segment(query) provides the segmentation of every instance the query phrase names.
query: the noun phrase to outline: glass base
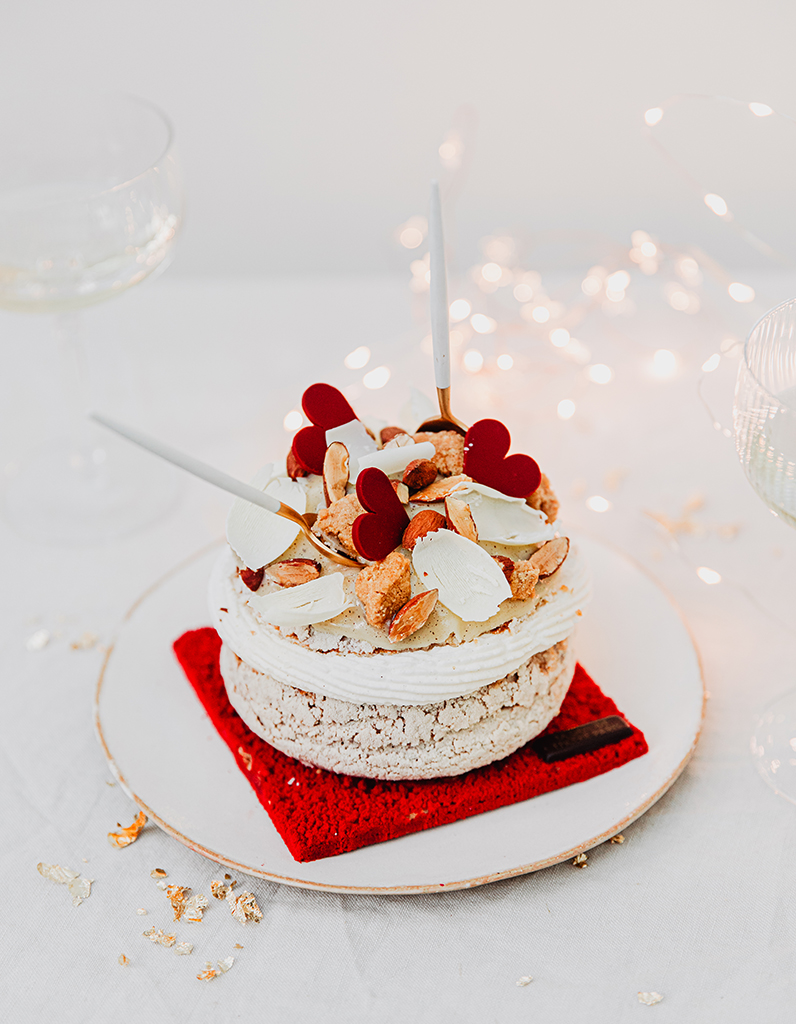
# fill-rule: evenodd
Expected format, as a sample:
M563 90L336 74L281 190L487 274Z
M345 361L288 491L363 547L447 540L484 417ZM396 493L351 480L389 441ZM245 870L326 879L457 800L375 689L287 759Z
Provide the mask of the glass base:
M65 441L52 443L25 459L7 466L2 499L2 515L17 533L34 542L64 546L88 546L122 538L155 523L175 508L181 484L178 470L112 437L78 447Z
M792 690L769 705L756 719L755 730L751 738L751 752L759 772L776 793L796 804L796 690Z

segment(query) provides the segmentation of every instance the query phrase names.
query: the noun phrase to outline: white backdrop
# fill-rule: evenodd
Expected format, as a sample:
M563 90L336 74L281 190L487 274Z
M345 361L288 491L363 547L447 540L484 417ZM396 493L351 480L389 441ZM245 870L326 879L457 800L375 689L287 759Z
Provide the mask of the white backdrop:
M106 0L35 0L4 6L0 39L0 92L11 103L33 82L58 88L70 81L139 93L161 105L174 119L189 181L190 219L175 274L392 271L405 268L408 254L393 241L394 226L425 208L428 181L438 170L437 149L464 105L475 123L470 167L459 207L461 259L475 262L477 238L496 228L587 228L624 239L632 229L645 228L672 242L699 241L720 258L741 264L749 254L655 156L640 133L644 111L677 92L707 92L767 103L783 113L796 114L792 62L796 7L773 0L670 0L665 5L616 0L597 4L579 0L529 4L523 0L405 0L395 3L258 0L140 0L134 6ZM792 233L780 214L791 164L787 153L763 166L732 134L725 140L737 173L732 185L737 203L762 192L751 227L768 237ZM768 178L774 170L784 174L783 185Z

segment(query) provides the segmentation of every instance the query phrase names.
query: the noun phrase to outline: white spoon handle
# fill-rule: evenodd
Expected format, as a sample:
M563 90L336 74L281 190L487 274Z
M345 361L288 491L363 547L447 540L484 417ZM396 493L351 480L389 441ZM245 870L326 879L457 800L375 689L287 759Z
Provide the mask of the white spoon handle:
M169 462L219 488L261 507L270 512L280 515L281 503L258 489L237 479L134 428L122 424L102 414L91 412L89 418L145 449Z
M438 181L432 181L430 199L429 232L430 278L430 307L435 379L437 389L446 389L450 387L449 309L448 304L445 256L439 186Z

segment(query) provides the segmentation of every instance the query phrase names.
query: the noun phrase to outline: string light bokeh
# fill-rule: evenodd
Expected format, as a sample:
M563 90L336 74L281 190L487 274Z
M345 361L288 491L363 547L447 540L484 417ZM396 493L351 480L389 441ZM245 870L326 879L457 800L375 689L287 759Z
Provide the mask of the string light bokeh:
M456 392L465 396L480 381L521 379L517 375L538 371L541 363L561 367L561 374L548 373L550 390L560 386L561 394L550 394L556 419L576 431L589 387L609 392L618 374L632 372L663 385L696 371L700 396L715 428L728 438L732 432L714 416L701 391L702 383L730 355L736 358L741 338L760 313L754 288L696 245L671 244L639 226L624 243L605 236L551 231L532 233L497 231L481 239L478 260L458 271L457 253L449 251L450 338L452 371L459 376ZM394 242L407 256L407 280L416 328L415 347L430 365L432 350L429 317L429 262L426 216L415 212L395 228ZM642 114L640 127L664 159L686 181L700 203L759 252L782 264L788 260L740 223L722 195L699 182L655 139L655 130L687 97L674 97ZM448 131L437 149L448 240L455 236L455 200L460 191L471 150L465 125ZM345 369L362 373L359 384L350 384L345 392L351 399L386 386L394 373L389 361L370 369L371 349L362 345L344 356ZM689 332L671 331L675 338L687 333L685 346L649 348L639 318L641 306L648 319L656 311L692 323ZM594 356L603 334L621 339L622 363L614 366ZM776 115L767 104L699 97L733 105L757 119ZM599 493L581 497L587 511L601 516L614 508L614 503ZM706 586L721 583L722 574L694 561L691 568ZM685 557L670 522L661 516L651 516L681 558ZM300 411L293 408L284 417L284 429L291 433L306 423ZM548 270L545 259L551 248L560 251L557 267ZM586 250L594 257L579 271L572 269Z

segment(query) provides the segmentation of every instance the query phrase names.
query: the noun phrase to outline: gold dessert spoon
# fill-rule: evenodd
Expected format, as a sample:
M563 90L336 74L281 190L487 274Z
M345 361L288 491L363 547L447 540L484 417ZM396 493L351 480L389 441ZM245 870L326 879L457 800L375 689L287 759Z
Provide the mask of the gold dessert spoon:
M258 489L235 478L140 431L98 413L91 412L89 418L163 459L219 488L277 515L290 520L297 525L307 539L317 550L336 563L354 567L361 567L360 563L330 548L312 533L310 528L317 518L315 513L300 514L291 507Z
M449 430L465 435L468 428L452 414L450 403L450 360L449 315L444 244L439 187L437 180L431 182L429 229L430 278L430 306L435 378L440 416L427 419L417 428L417 432L437 432Z

